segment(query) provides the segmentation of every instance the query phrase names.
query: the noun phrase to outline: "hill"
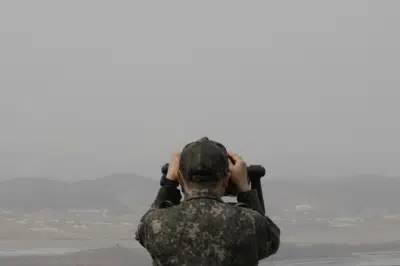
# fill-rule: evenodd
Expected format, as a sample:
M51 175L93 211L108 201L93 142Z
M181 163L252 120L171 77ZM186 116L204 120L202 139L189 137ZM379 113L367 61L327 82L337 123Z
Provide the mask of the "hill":
M33 211L47 208L52 209L64 210L69 209L108 209L118 211L129 211L129 208L133 208L144 204L149 205L149 201L153 199L157 190L157 182L149 179L132 174L116 174L93 180L85 180L69 183L61 181L39 178L30 178L6 180L0 183L0 208L29 211Z
M95 209L108 209L122 212L141 211L148 207L154 198L159 186L157 181L132 174L116 174L93 180L84 180L70 183L40 178L14 179L0 182L0 208L32 211L46 208L63 210L76 208ZM391 213L400 213L400 207L397 203L400 186L400 179L380 177L355 177L350 179L332 180L304 180L300 181L288 180L264 180L263 184L264 190L264 196L268 213L272 215L280 215L286 211L293 212L300 205L307 205L321 214L333 217L358 214L367 215Z
M400 213L400 205L397 203L399 198L398 193L400 190L400 178L395 178L364 176L359 176L346 179L334 180L305 180L299 181L289 180L274 180L264 181L264 196L267 207L269 213L280 214L284 210L295 210L296 205L309 205L315 210L328 216L342 216L358 214L367 215L394 213Z

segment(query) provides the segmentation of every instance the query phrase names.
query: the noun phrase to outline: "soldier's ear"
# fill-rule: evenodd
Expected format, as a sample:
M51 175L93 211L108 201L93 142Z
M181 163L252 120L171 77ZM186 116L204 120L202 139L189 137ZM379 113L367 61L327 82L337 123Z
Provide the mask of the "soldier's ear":
M227 187L229 183L231 177L231 173L229 172L228 172L227 176L223 178L223 180L225 187Z
M182 185L183 187L183 176L180 170L178 172L178 181L181 187Z

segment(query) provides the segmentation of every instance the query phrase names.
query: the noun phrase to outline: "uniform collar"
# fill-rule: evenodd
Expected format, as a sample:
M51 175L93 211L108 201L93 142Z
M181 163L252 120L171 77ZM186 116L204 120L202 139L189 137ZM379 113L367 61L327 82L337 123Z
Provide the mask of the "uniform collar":
M222 202L223 202L221 197L216 193L213 191L209 189L194 189L188 192L185 192L184 197L184 201L188 201L190 200L204 198L216 200Z

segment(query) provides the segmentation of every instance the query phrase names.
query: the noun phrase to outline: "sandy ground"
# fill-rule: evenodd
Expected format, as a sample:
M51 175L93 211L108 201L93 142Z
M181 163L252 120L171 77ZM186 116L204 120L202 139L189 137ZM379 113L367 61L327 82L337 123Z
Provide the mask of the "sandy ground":
M151 259L145 251L140 249L116 248L108 248L65 255L43 256L27 256L4 258L0 258L0 265L3 266L151 266Z
M134 234L136 227L133 217L114 217L108 218L88 216L82 217L63 217L67 214L48 214L39 216L0 217L0 250L65 249L92 250L81 252L72 253L65 255L35 255L15 257L0 257L0 266L133 266L137 265L142 266L151 265L151 259L146 250L140 247L134 239ZM343 221L338 225L329 221L314 222L308 220L302 221L278 220L277 222L282 230L282 242L290 243L290 246L282 248L277 257L274 256L273 261L294 257L313 256L342 256L350 253L348 247L339 246L331 247L320 246L325 243L353 244L352 251L360 244L374 243L380 245L385 242L391 242L400 241L400 219L380 219L366 222ZM300 245L313 246L311 250L300 251L293 246ZM394 248L400 251L400 244ZM384 250L389 248L384 246Z
M3 266L152 266L151 259L146 250L142 248L129 248L120 246L118 247L105 248L73 253L64 255L40 256L0 257L0 265ZM261 265L277 265L283 263L282 265L296 265L289 263L293 260L305 260L312 261L329 258L332 260L342 261L341 260L353 257L359 258L361 253L368 253L375 257L379 252L387 258L395 256L400 259L400 243L393 243L369 245L351 246L340 244L321 244L304 247L299 247L293 244L282 243L281 247L277 254L262 261ZM373 264L376 265L390 265L388 264ZM389 264L392 265L400 265L398 264Z

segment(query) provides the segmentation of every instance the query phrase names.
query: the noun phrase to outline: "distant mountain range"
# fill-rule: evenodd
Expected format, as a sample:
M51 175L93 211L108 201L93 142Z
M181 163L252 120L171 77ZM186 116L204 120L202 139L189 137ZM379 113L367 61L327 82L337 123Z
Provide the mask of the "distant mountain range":
M131 174L115 174L93 180L85 180L69 183L61 181L39 178L12 179L0 182L0 208L30 211L48 208L61 210L81 208L118 210L124 212L141 211L149 207L156 194L160 184L155 180ZM319 181L313 180L263 180L264 194L267 211L270 215L281 215L285 210L291 212L296 211L296 205L308 205L314 210L327 215L349 215L381 212L400 213L400 207L398 203L400 199L400 179L368 176L337 180L323 180Z
M296 205L304 204L312 206L318 212L327 216L366 215L393 213L400 213L400 206L398 203L400 199L400 178L390 178L379 176L357 176L352 178L333 180L284 180L267 180L263 182L264 190L264 197L267 205L267 209L270 213L279 214L285 209L293 211Z
M31 211L48 208L61 210L72 209L105 209L123 211L132 211L135 207L145 205L149 206L150 202L154 197L158 187L156 181L132 174L116 174L93 180L85 180L69 183L61 181L39 178L30 178L12 179L0 182L0 208L9 209Z

